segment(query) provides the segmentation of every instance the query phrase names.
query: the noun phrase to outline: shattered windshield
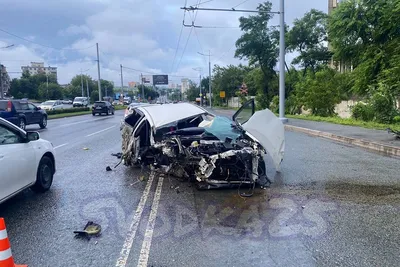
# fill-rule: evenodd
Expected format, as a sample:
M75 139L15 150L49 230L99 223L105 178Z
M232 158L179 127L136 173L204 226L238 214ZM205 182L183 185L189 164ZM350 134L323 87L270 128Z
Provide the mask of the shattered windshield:
M231 120L225 117L219 116L218 116L213 119L212 123L208 126L204 127L206 132L211 134L223 141L224 140L228 137L232 139L232 140L236 140L240 135L240 132L235 128L234 127Z

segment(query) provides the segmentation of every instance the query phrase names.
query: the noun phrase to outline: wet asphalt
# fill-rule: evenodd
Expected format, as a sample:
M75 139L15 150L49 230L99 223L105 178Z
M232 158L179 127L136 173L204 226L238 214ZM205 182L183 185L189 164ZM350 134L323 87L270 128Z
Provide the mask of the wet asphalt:
M126 254L122 248L132 239L132 246L125 265L121 263L117 266L138 266L139 260L149 266L397 266L400 261L400 161L346 145L293 132L286 132L286 152L281 173L276 173L272 166L268 171L269 178L275 182L267 189L258 188L250 198L242 198L236 190L197 191L192 184L169 177L155 176L138 222L135 238L129 238L140 209L139 203L145 190L149 173L121 165L114 169L119 160L110 154L122 151L119 124L123 111L118 111L115 116L103 117L82 116L49 121L48 129L40 131L41 137L52 142L57 149L57 172L52 189L44 194L35 194L29 190L0 205L0 216L5 218L15 261L33 266L116 266L118 257ZM74 238L73 231L82 229L89 220L102 224L102 235L88 240ZM30 126L30 130L36 130L37 126ZM106 172L107 165L113 170Z

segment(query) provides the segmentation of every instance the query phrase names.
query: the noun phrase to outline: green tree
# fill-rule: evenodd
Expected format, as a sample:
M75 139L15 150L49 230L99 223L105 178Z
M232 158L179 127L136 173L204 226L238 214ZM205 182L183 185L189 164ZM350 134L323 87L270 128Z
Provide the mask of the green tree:
M330 60L332 55L328 50L328 48L325 44L327 40L327 22L328 16L324 13L313 8L311 11L305 14L303 18L295 20L293 26L287 34L287 49L292 52L295 51L300 55L293 59L292 64L299 65L303 68L303 76L306 74L308 69L311 69L314 73L321 64L325 64Z
M330 68L326 68L314 73L309 70L303 80L297 84L295 93L299 105L304 105L305 108L311 110L312 115L325 116L331 116L335 114L334 112L335 104L339 103L342 99L342 93L338 81L341 74Z
M240 27L243 32L242 36L236 41L236 48L235 57L242 59L248 59L250 66L260 67L266 81L269 81L276 77L276 73L274 69L277 63L277 58L279 54L279 31L274 27L268 26L268 24L273 15L271 14L272 4L269 2L265 2L257 7L260 12L256 15L240 18ZM268 82L265 82L261 92L259 92L261 99L268 99L272 98L273 94L270 87ZM268 100L263 103L268 103Z
M214 68L213 73L212 86L214 102L217 104L221 104L226 100L220 99L220 92L225 91L226 98L235 97L239 89L243 83L246 75L252 68L241 65L238 66L230 65L223 67L216 65Z
M340 61L347 65L352 65L354 69L353 78L354 80L353 91L358 94L367 96L369 87L373 85L375 89L380 82L385 82L390 88L392 94L398 92L398 88L392 86L397 84L396 78L390 78L398 72L399 57L396 57L399 51L400 27L400 21L396 19L400 14L400 2L395 0L351 0L341 2L329 19L328 29L329 39L332 45L335 59Z
M62 89L58 84L54 83L49 83L47 87L47 83L43 83L39 85L38 90L38 99L44 100L51 99L61 99L64 97L64 93Z

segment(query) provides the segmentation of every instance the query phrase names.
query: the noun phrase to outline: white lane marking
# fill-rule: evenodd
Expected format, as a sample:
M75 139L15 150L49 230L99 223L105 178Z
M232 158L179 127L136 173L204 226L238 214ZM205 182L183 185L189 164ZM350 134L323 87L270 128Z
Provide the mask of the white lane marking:
M107 128L96 132L88 135L85 137L89 137L100 133L108 130L115 127L116 126L112 126Z
M54 147L54 149L60 148L64 146L68 145L68 143L67 143Z
M64 124L57 127L65 127L77 124L88 122L93 122L101 120L104 120L108 118L112 118L110 117L103 117L105 118L92 119L80 121L66 124Z
M131 250L134 239L136 235L144 208L151 188L154 179L154 175L155 174L151 173L148 181L133 218L133 219L128 232L119 257L115 266L118 267L125 267Z
M150 214L143 241L137 266L143 267L147 267L148 259L149 257L151 244L158 210L162 187L164 178L160 176L159 179L154 198Z

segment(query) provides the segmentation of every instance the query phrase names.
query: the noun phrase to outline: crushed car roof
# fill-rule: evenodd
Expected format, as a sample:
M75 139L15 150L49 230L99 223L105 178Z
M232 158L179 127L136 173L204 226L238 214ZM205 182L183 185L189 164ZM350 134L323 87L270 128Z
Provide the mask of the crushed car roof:
M172 105L157 105L141 106L136 108L143 112L150 123L151 127L158 128L165 125L187 118L193 117L194 116L203 114L208 113L207 110L189 103L180 103Z

